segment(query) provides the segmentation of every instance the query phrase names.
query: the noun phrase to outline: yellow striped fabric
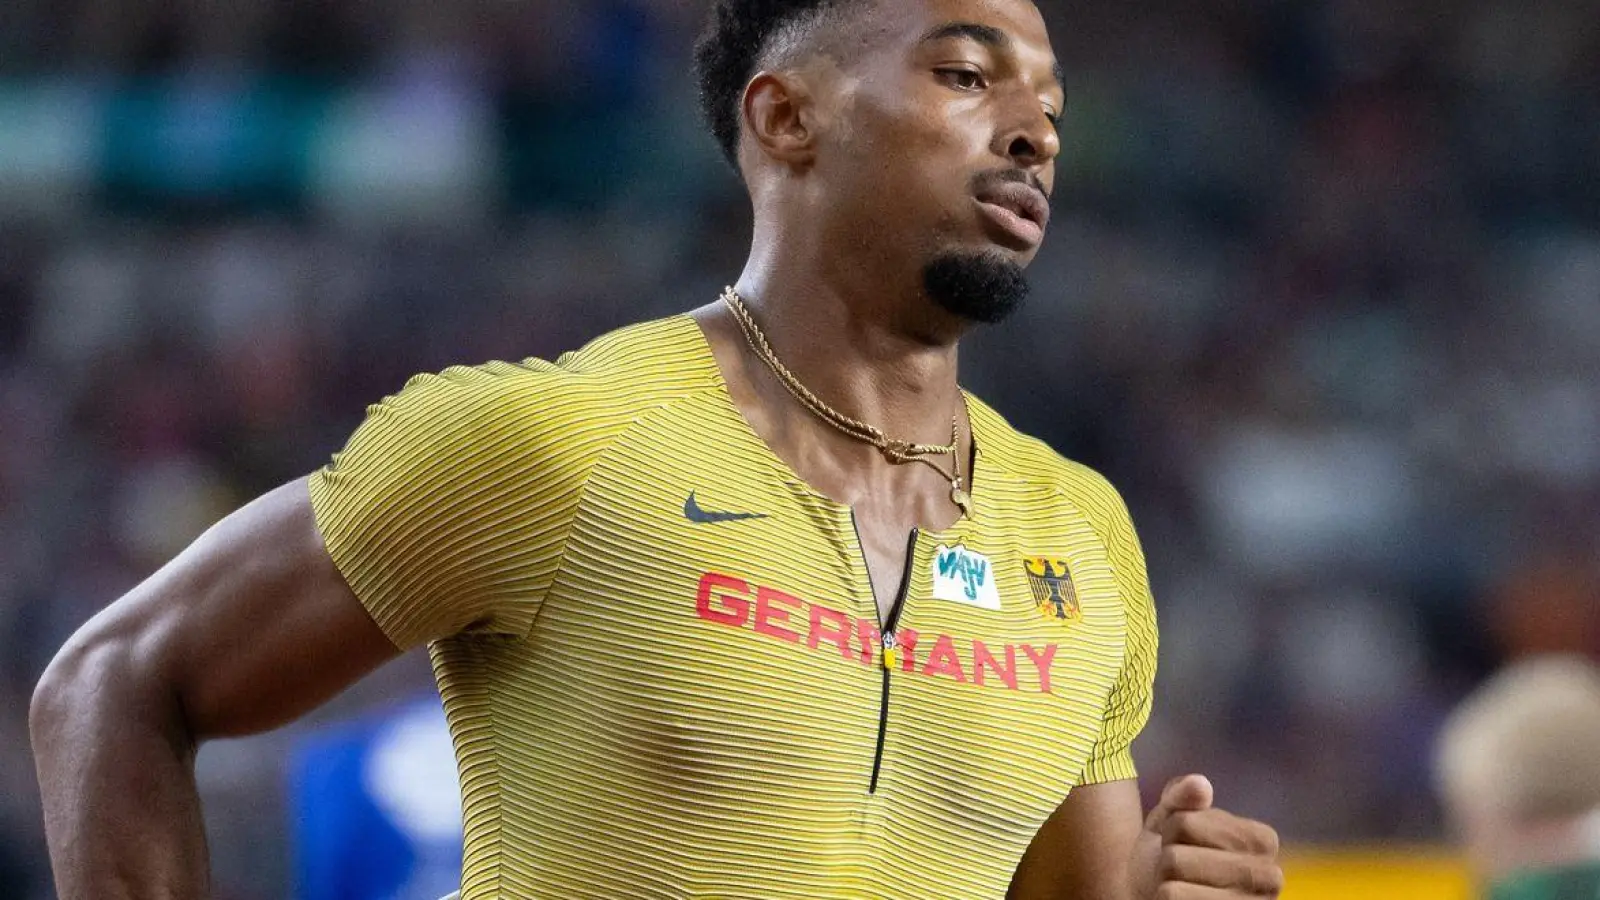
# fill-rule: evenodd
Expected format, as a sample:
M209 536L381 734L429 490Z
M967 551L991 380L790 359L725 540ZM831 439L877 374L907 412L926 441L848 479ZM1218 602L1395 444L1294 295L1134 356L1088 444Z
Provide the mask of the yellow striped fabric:
M915 536L908 589L887 655L850 510L812 491L757 438L732 402L698 325L682 315L617 331L559 360L460 368L418 378L373 408L346 448L310 480L313 505L330 554L380 626L403 649L428 642L460 764L467 841L461 898L1000 898L1031 836L1074 785L1134 777L1128 746L1148 718L1157 633L1142 554L1123 503L1103 478L1019 434L974 398L974 514L947 531Z

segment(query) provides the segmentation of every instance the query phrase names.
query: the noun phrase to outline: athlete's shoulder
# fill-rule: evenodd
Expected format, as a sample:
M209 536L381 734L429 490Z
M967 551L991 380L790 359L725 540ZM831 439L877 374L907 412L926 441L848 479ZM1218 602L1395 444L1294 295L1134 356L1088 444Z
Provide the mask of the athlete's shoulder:
M978 398L968 394L969 411L983 437L980 447L982 465L990 469L998 469L1012 478L1055 493L1065 502L1094 514L1093 518L1114 520L1127 518L1126 508L1120 494L1107 478L1091 467L1062 456L1044 441L1016 429L998 412Z
M696 324L685 315L633 324L599 336L579 349L563 353L553 361L540 358L452 366L436 373L417 374L408 380L399 397L413 405L430 402L459 412L464 405L495 411L509 418L586 419L594 423L619 416L637 415L641 410L671 402L674 398L716 386L715 368Z
M719 384L714 362L695 322L684 316L633 325L604 335L554 361L532 358L516 362L496 361L412 376L400 391L369 407L363 423L344 450L334 455L332 474L353 468L363 458L415 457L458 461L479 458L549 466L561 464L578 471L603 453L609 441L645 414Z
M699 325L687 315L676 315L626 326L597 337L581 348L561 355L553 365L554 369L571 377L594 381L625 383L635 390L669 395L706 389L717 384L715 366Z
M346 443L309 481L310 501L330 556L396 646L406 647L458 633L467 628L517 636L527 635L543 594L549 589L593 470L634 421L677 396L688 395L715 370L691 320L649 322L608 334L552 362L538 359L456 367L410 379L402 390L369 408L366 419Z

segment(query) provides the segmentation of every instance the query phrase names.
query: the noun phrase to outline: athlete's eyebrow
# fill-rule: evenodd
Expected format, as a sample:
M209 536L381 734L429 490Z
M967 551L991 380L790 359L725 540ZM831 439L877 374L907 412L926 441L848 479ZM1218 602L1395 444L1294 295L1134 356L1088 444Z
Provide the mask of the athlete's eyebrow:
M965 38L996 50L1011 51L1013 43L1010 35L1002 29L978 23L956 21L936 25L923 34L919 43L927 43L950 38ZM1059 61L1052 60L1051 73L1057 87L1065 88L1065 76Z

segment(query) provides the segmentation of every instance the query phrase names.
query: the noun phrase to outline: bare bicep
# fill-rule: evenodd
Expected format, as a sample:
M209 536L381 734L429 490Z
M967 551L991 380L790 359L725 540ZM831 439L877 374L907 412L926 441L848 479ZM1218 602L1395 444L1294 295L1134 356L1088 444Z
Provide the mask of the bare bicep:
M106 641L124 648L139 675L160 680L174 692L189 730L198 738L244 734L273 728L313 709L398 652L355 597L329 557L316 526L305 480L299 479L266 494L220 521L159 571L89 622L74 640L90 647Z

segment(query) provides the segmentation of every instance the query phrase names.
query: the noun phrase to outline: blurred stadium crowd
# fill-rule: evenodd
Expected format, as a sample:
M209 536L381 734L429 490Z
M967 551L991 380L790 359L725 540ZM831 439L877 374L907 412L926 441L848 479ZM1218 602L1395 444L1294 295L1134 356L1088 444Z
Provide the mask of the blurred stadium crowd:
M1133 5L1043 2L1070 82L1054 233L1031 275L1036 295L1019 319L971 340L965 381L1018 425L1105 472L1124 490L1141 528L1162 613L1164 647L1156 716L1137 749L1148 782L1191 768L1210 773L1232 808L1273 821L1291 841L1428 841L1442 836L1428 778L1429 745L1447 707L1500 662L1539 650L1600 653L1600 32L1588 0L1153 0ZM374 402L414 373L460 362L556 355L609 327L710 302L743 262L749 214L698 121L686 58L702 7L677 0L182 2L6 0L0 19L0 897L48 897L24 711L34 678L68 633L236 504L322 463ZM286 895L279 737L221 745L201 756L223 897ZM368 704L428 685L415 659L357 693Z

